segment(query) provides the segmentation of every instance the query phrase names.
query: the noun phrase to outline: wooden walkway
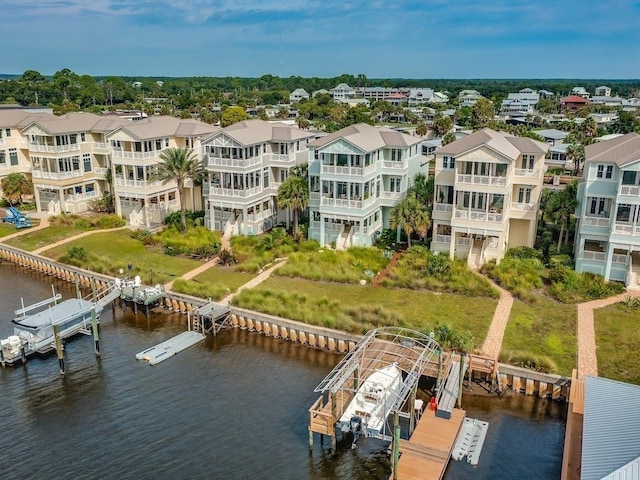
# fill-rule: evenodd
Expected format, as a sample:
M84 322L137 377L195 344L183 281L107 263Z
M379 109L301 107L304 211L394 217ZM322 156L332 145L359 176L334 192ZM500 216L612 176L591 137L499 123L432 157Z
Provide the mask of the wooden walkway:
M449 461L450 455L461 426L466 415L465 411L457 408L453 410L451 419L443 419L435 416L435 412L428 410L424 412L410 440L401 440L399 447L401 454L398 464L397 479L402 480L440 480L443 476Z

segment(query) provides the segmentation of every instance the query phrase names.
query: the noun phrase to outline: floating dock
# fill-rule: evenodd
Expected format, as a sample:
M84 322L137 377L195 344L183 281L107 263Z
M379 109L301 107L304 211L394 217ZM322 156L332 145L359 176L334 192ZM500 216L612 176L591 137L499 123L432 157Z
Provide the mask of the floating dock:
M136 354L136 359L148 361L149 365L154 365L163 361L192 346L205 339L205 335L194 331L186 331L168 340L148 349Z
M479 458L484 442L489 425L488 422L478 420L478 419L465 418L451 455L452 458L459 461L466 456L469 464L474 466L478 464Z

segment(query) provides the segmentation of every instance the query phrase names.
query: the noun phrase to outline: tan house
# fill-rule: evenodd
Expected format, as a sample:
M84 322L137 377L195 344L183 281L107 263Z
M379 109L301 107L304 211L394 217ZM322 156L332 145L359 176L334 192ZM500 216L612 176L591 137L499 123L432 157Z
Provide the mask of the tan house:
M432 251L446 253L452 258L467 258L470 267L477 268L490 259L501 260L508 248L520 246L533 246L536 232L536 221L543 181L544 159L549 145L528 138L518 137L488 129L483 129L443 147L435 153L435 196L432 216L433 230Z
M149 228L159 226L167 215L180 209L179 193L175 181L163 183L157 176L160 157L163 151L169 148L191 148L200 156L201 152L200 139L220 129L208 124L191 119L182 119L166 116L158 116L132 122L127 121L109 132L105 137L112 156L115 212L124 218L133 226ZM201 187L188 183L189 190L185 197L185 208L192 210L203 210Z
M286 212L278 212L276 199L278 188L288 176L292 167L307 163L307 146L315 137L314 133L277 122L271 123L256 119L236 123L210 135L202 141L203 158L209 175L204 183L205 223L210 229L223 231L226 237L239 234L258 234L270 229L277 223L286 219Z

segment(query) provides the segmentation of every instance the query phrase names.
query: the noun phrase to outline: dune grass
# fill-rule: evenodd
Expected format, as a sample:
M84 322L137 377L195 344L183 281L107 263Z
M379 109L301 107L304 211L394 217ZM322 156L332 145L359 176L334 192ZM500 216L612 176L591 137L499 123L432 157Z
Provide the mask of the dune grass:
M235 293L239 287L251 280L256 275L235 271L228 267L214 266L190 280L177 279L173 285L173 290L177 292L203 298L210 298L213 300L218 301L230 293Z
M636 354L640 349L640 311L628 309L621 304L616 304L594 311L598 367L599 376L630 383L640 385L640 357Z
M490 298L473 298L450 294L402 289L392 289L322 282L293 278L272 277L253 290L245 290L233 298L234 305L313 324L352 332L363 333L374 327L385 325L394 325L429 331L437 324L448 323L455 329L471 331L477 348L484 341L497 301Z
M534 357L548 357L557 367L557 371L550 373L556 373L570 377L572 369L576 367L577 361L577 346L576 331L577 311L575 305L568 305L557 302L547 297L536 296L533 302L525 302L515 299L503 340L501 358L508 358L515 352L524 353L529 352Z
M133 266L131 276L140 275L144 283L152 284L168 282L199 266L201 262L189 258L169 256L162 253L145 248L144 244L138 240L132 238L129 229L109 232L99 232L70 242L61 246L45 251L45 255L55 260L113 276L117 275L121 268L127 274L129 263ZM87 258L69 258L69 249L74 247L83 248Z

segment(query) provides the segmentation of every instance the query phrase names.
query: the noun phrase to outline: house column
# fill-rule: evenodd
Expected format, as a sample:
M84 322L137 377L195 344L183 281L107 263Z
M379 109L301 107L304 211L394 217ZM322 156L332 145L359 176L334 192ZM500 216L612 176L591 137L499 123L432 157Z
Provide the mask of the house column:
M457 232L456 230L452 228L451 231L451 238L449 248L449 258L453 260L455 257L455 252L456 236Z
M239 234L241 234L246 235L247 233L246 228L245 228L247 220L248 210L246 206L243 206L242 211L242 221L240 225L239 226Z
M120 201L121 197L119 196L114 195L113 202L114 200L115 212L117 216L122 217L122 212L121 203Z
M367 219L361 219L359 223L359 231L360 243L359 241L360 246L364 246L365 244L364 240L365 236L364 231L364 221Z
M325 241L325 226L324 215L320 213L320 247L324 249Z
M612 262L612 257L614 248L611 242L607 242L607 245L605 255L605 266L604 277L605 281L609 281L610 277L611 268Z
M34 195L36 203L36 211L38 212L42 212L41 200L40 198L39 189L36 187L34 187Z
M58 189L59 198L60 210L60 214L66 212L66 204L64 196L64 187L63 189L62 187Z
M150 222L149 205L149 201L148 197L143 199L144 203L144 210L145 224L146 228L150 228L151 226Z

